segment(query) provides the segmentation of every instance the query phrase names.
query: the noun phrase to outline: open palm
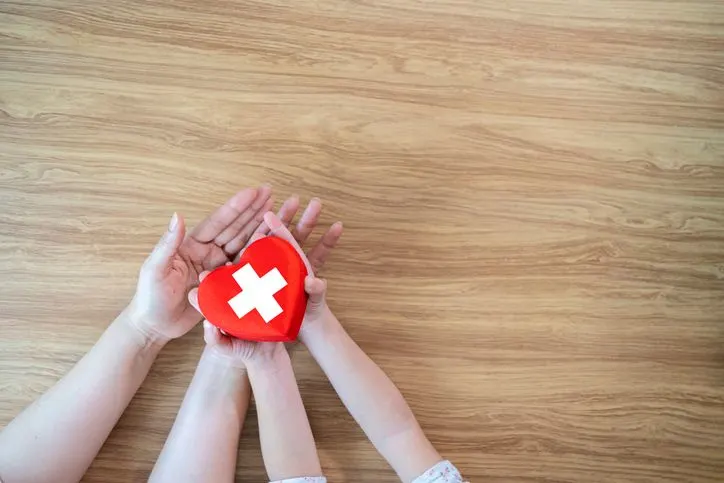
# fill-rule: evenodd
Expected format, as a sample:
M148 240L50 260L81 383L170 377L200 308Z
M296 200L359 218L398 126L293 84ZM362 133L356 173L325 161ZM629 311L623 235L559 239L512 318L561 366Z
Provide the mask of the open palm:
M282 238L292 244L304 262L310 276L305 281L320 287L314 294L316 298L323 298L323 291L326 284L316 276L325 263L327 258L341 237L343 228L341 223L337 222L330 226L316 244L306 255L302 248L314 226L302 228L305 216L300 221L291 233L286 227L290 222L293 215L281 210L279 216L268 213L264 217L264 222L248 242L251 243L257 239L268 234ZM204 340L218 356L237 362L244 365L252 361L270 357L278 350L284 350L284 345L276 342L257 342L238 339L224 334L205 319L204 324ZM198 298L198 289L191 289L188 298L192 305L200 312ZM200 274L200 280L204 279L209 272L205 271ZM318 217L314 216L314 225ZM316 210L317 216L320 211Z
M257 189L250 188L240 191L203 221L187 235L183 218L174 214L168 229L144 263L140 273L136 293L131 304L131 312L138 328L150 336L166 339L179 337L189 331L200 319L199 313L188 304L187 292L198 283L198 275L205 270L211 270L233 259L261 225L263 214L272 207L271 188L265 185ZM300 202L294 196L285 203L286 209L297 211Z

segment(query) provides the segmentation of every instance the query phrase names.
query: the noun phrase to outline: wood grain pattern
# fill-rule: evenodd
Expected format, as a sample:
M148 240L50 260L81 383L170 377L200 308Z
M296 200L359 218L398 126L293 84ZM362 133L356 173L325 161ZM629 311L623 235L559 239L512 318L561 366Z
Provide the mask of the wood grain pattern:
M398 383L433 442L474 481L639 482L721 481L724 468L724 4L719 0L393 0L302 0L292 3L245 0L4 0L0 5L0 262L0 424L4 424L66 372L91 345L132 294L138 268L175 209L193 223L239 188L271 180L280 199L294 192L325 199L324 221L344 220L347 233L328 266L331 304L356 340ZM141 482L148 476L181 402L202 345L199 329L167 347L85 478L89 482ZM299 348L293 358L326 473L335 482L388 482L396 479L348 415L308 353ZM265 482L254 413L248 419L239 455L238 482Z

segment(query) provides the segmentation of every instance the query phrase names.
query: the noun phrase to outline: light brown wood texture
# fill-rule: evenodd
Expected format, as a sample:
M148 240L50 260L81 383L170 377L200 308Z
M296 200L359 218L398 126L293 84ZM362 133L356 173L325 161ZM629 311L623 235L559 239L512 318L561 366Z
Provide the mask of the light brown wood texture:
M358 344L397 382L433 443L473 481L644 482L723 481L724 465L724 4L719 0L398 0L286 2L233 0L11 0L0 3L0 271L0 426L57 381L83 355L132 295L138 268L175 210L194 224L239 188L270 181L279 200L293 193L325 200L324 221L344 220L346 231L324 274L329 279L331 304ZM166 348L86 476L88 482L144 482L154 464L191 377L203 343L199 328ZM326 472L332 482L392 482L394 474L367 441L305 350L294 352L295 368ZM239 482L265 482L253 410L242 439L237 472Z

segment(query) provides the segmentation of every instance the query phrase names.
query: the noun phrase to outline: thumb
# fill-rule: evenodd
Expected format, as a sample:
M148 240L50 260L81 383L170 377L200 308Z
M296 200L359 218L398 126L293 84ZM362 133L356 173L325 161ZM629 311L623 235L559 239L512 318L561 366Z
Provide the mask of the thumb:
M209 320L204 319L202 324L203 328L203 335L205 343L209 346L219 345L224 342L224 337L220 330L208 321ZM198 295L198 288L193 288L188 295L188 300L195 310L202 314L199 306ZM207 274L209 272L203 272Z
M305 279L305 290L309 296L308 307L313 310L318 308L324 306L327 286L326 280L309 275Z
M223 337L218 328L212 325L208 320L203 320L203 335L205 343L209 346L219 345L223 342Z
M147 260L148 265L154 269L159 270L165 269L183 241L185 234L185 226L184 219L176 213L174 213L169 223L167 232L162 236Z

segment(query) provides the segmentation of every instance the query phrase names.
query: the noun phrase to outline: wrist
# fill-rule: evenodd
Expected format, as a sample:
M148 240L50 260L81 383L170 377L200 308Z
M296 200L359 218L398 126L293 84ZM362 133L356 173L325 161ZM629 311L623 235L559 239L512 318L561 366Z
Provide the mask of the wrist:
M323 307L321 307L316 315L311 317L307 317L303 323L299 333L299 340L306 346L310 342L318 338L323 337L325 333L331 329L340 324L327 304L325 303Z
M160 349L171 339L154 329L152 324L137 312L129 304L121 313L115 321L131 338L135 342L143 349Z
M250 374L252 373L265 372L275 372L278 368L291 363L290 358L283 343L267 343L270 344L274 344L272 350L262 351L256 356L245 361L246 367Z
M243 421L250 392L246 368L238 365L233 359L221 356L213 347L206 346L202 353L192 383L198 390L198 397L205 412L212 406L224 401L230 401L238 411L239 421Z
M206 345L201 357L208 365L220 370L235 370L243 373L247 372L246 362L241 358L215 345Z

